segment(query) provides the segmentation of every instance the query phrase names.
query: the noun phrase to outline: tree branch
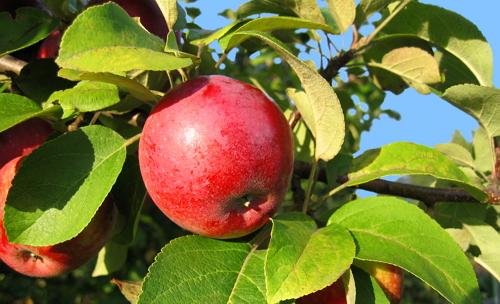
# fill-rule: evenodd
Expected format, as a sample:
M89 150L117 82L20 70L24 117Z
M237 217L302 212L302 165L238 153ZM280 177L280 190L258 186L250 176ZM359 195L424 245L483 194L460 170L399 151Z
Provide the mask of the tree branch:
M464 190L457 188L433 188L415 185L389 181L381 179L377 179L352 187L377 193L398 196L422 201L426 206L431 207L438 202L476 203L479 203L474 197ZM310 176L311 166L307 163L295 161L294 174L304 179ZM320 170L318 176L318 181L326 182L326 174L324 170ZM341 176L337 178L337 182L342 184L348 181L348 176Z
M22 68L28 63L24 61L16 58L9 55L5 55L5 56L0 57L0 73L3 72L12 72L16 74L17 75L19 75L22 69Z

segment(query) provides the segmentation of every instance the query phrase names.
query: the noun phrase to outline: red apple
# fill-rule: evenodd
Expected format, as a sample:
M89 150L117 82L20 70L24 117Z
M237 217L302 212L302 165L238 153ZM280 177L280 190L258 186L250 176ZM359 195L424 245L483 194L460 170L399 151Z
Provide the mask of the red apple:
M377 280L379 284L386 294L391 303L399 303L401 299L403 283L403 273L401 269L395 266L383 263L373 262L367 262L361 261L355 265L359 266ZM323 289L295 300L297 304L347 304L345 289L341 278L331 285Z
M311 294L305 296L300 298L295 301L296 304L347 304L345 288L342 279L342 277L335 282L331 285L321 290Z
M103 246L110 234L114 223L115 211L114 206L110 200L104 203L86 228L76 237L65 242L51 246L37 247L15 244L8 241L3 225L4 207L12 181L23 158L42 143L51 131L40 120L33 120L21 124L0 134L0 138L8 138L9 140L0 143L0 154L6 152L10 155L18 154L0 168L0 258L3 262L16 271L28 276L39 277L52 277L74 269L80 266L96 255ZM35 135L34 139L29 137Z
M278 208L287 190L293 167L293 152L291 131L285 118L277 106L259 90L249 84L223 76L203 76L184 83L164 97L146 120L139 146L139 157L141 173L149 194L154 202L169 218L180 226L194 233L215 238L229 238L242 236L251 233L265 224Z
M164 39L167 35L168 31L166 23L162 13L155 0L114 0L112 1L119 5L132 17L139 17L142 25L150 32ZM111 0L91 0L89 4L90 5L102 4L110 1Z
M41 43L37 56L38 59L51 58L56 58L58 54L60 44L62 36L62 34L59 30L55 30Z

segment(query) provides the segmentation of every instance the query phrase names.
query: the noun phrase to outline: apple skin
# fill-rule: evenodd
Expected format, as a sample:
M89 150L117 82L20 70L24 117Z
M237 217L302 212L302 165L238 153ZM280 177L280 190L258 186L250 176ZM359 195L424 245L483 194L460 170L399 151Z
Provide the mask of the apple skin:
M389 299L391 303L395 304L400 302L402 294L403 280L403 273L401 269L393 265L377 262L369 262L361 261L355 265L358 266L375 278ZM317 292L307 295L296 300L296 304L347 304L346 294L342 280L342 277L331 285Z
M0 132L0 168L4 166L9 161L19 156L26 156L43 143L52 132L50 125L43 120L34 118L21 123L3 132Z
M341 278L340 278L329 286L323 289L311 294L305 296L300 298L295 301L296 304L347 304L346 295L345 289Z
M132 17L139 17L142 25L150 32L162 38L166 38L168 30L165 20L162 13L155 0L114 0L112 1L119 5ZM89 6L93 5L102 4L110 1L111 0L92 0L89 2Z
M139 146L139 157L141 173L149 194L161 211L174 222L185 229L198 234L214 238L233 238L249 234L265 224L278 208L287 190L293 167L293 149L292 136L288 123L279 108L259 90L249 84L223 76L203 76L191 80L179 86L164 97L146 120Z
M55 30L41 43L37 56L38 59L52 58L56 58L58 54L60 44L62 36L62 35L61 31L57 30Z
M0 168L0 259L15 271L28 276L37 277L53 277L74 269L80 266L96 255L110 235L116 218L116 211L111 199L104 202L86 228L74 238L62 243L51 246L42 246L36 247L10 243L7 238L3 224L4 208L9 188L23 158L44 142L51 130L47 131L47 126L37 129L33 129L34 125L43 126L42 122L38 120L31 120L6 131L11 136L6 136L2 133L0 137L8 137L10 141L2 142L0 146L2 153L6 151L10 154L17 150L18 154ZM29 138L29 131L38 132L36 138ZM9 150L11 143L17 149Z

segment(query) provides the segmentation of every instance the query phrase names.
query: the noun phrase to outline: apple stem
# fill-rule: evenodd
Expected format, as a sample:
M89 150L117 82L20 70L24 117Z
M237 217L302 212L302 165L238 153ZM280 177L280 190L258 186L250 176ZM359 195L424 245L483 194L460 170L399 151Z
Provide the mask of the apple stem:
M126 140L124 144L122 145L125 147L127 147L134 143L140 139L142 135L142 133L139 133L134 136Z
M312 193L314 189L315 183L318 176L318 160L314 160L312 164L311 171L308 180L308 185L302 210L303 213L307 213L308 207Z

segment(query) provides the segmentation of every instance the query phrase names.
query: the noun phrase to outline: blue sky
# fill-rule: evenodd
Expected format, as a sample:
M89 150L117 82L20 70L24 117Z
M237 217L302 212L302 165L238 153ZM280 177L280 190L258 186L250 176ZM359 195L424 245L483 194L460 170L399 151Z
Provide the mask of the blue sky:
M374 148L396 141L408 141L431 146L440 143L448 142L456 129L460 130L465 137L470 140L472 131L477 127L477 123L470 117L434 95L420 95L412 89L408 89L403 94L396 96L389 93L383 107L395 110L403 116L399 122L385 116L379 120L375 121L371 131L363 135L362 141L361 152L367 149ZM453 1L445 0L423 0L420 2L441 6L458 13L476 24L492 47L494 58L500 58L500 41L498 15L500 8L500 0L457 0ZM199 0L191 6L199 7L203 14L197 18L197 23L208 29L215 29L229 24L229 20L217 15L226 8L236 9L242 3L247 2L242 0L221 1L217 0ZM494 60L494 83L497 88L500 84L499 67L498 60ZM344 45L348 45L350 37L346 35ZM325 3L321 0L320 5Z

